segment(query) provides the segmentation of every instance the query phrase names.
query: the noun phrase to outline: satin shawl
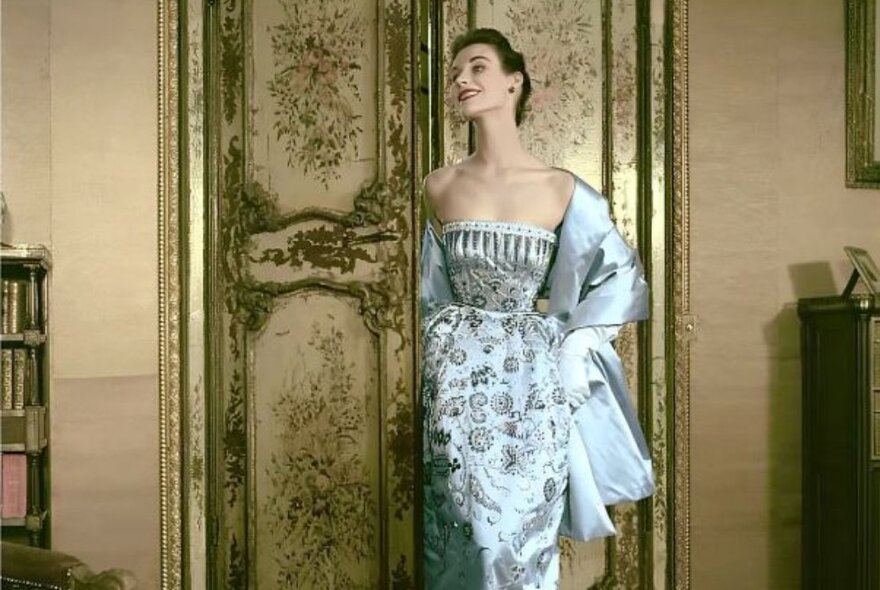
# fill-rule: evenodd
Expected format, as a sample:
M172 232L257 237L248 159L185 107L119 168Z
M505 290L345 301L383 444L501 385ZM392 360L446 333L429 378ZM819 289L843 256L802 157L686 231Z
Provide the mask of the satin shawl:
M566 509L560 534L582 540L615 534L615 530L603 506L645 498L654 492L654 482L650 453L630 398L621 361L611 343L605 343L594 350L584 351L583 357L591 394L573 414L569 450L570 473ZM638 254L624 240L611 221L607 199L574 173L574 191L562 222L556 231L558 240L556 252L547 280L549 302L546 315L556 318L558 329L563 336L581 327L622 324L648 318L648 288ZM454 299L442 244L432 225L428 223L423 236L421 248L421 309L423 318ZM563 384L569 381L561 374Z

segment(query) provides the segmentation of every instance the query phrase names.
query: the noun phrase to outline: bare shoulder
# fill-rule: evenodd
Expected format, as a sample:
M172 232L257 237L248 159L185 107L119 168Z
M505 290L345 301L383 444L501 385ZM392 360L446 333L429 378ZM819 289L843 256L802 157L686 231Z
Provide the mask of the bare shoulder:
M434 226L435 231L440 231L441 223L438 212L443 209L443 196L447 189L453 175L453 171L451 166L436 169L427 174L422 181L422 185L423 205L427 215L428 223Z
M426 197L435 204L441 197L441 195L445 192L456 173L455 166L446 166L434 170L425 176L423 183Z
M449 166L438 168L427 174L423 180L423 189L425 204L428 209L430 217L437 218L437 212L443 209L444 196L448 191L457 173L456 165Z
M553 189L552 194L557 197L559 205L564 209L567 207L576 187L576 182L574 174L566 169L556 168L551 168L548 173L550 177L548 181Z

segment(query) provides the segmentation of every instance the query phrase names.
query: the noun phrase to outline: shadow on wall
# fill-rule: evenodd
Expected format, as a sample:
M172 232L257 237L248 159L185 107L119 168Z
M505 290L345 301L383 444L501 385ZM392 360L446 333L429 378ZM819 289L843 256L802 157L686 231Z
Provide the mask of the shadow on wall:
M834 276L830 263L826 261L820 262L811 262L789 265L788 269L795 298L830 296L837 295L840 291L835 283Z
M802 476L801 428L802 406L800 348L800 322L797 316L797 299L804 297L831 296L839 293L831 265L827 262L810 262L789 265L788 269L794 300L785 302L779 313L764 327L764 336L767 347L769 367L767 452L769 552L768 559L770 588L780 590L800 587L801 583Z

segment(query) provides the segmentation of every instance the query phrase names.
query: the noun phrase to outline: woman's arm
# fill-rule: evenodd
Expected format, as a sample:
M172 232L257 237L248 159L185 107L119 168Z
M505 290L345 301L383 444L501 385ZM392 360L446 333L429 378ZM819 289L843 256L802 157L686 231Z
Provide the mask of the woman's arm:
M589 365L587 361L592 351L596 350L602 345L615 339L623 325L601 325L578 328L568 333L561 344L559 361L560 373L569 403L573 410L579 408L590 395L589 377L588 373Z
M423 205L426 209L427 223L422 236L421 247L420 274L420 299L422 318L426 318L435 309L453 299L443 247L438 238L440 231L434 227L439 224L434 215L434 204L428 192L429 179L432 174L428 174L423 180L421 189Z

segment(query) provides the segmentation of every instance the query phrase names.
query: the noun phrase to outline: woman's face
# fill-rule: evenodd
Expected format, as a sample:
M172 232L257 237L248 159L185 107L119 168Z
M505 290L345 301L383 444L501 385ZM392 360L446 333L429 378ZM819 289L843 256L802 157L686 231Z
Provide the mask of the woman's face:
M493 47L486 44L474 44L463 48L455 57L449 72L449 91L453 103L458 105L463 116L470 121L492 110L507 111L512 117L515 110L515 102L519 94L520 73L506 74L503 70L499 59ZM511 94L508 90L510 86L516 86L516 92Z

